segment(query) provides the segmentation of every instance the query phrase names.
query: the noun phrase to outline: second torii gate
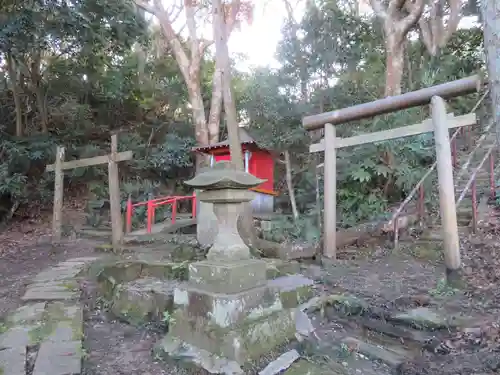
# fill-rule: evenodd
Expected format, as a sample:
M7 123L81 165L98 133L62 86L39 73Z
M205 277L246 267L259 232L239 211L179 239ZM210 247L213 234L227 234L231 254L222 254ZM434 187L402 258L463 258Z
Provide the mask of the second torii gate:
M324 163L324 213L323 224L324 240L323 256L334 259L336 255L336 149L344 147L415 135L433 131L435 139L439 185L440 207L444 234L445 260L448 276L454 274L461 267L458 231L456 215L453 176L453 172L448 129L463 126L471 125L477 122L474 115L459 116L455 118L446 113L446 106L444 100L478 91L481 87L482 80L477 75L447 83L338 110L304 117L303 126L308 131L324 128L324 141L310 146L310 152L325 152ZM431 104L432 119L419 124L373 133L361 135L344 139L336 137L335 125L363 119L404 109Z

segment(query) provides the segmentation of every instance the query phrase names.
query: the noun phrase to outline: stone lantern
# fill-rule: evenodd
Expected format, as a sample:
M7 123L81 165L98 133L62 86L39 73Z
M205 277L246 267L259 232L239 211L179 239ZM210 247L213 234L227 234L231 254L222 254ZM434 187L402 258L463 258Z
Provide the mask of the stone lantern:
M295 334L295 308L311 296L313 282L298 275L280 277L273 280L267 280L267 264L265 260L252 258L249 248L243 241L237 230L237 221L244 208L244 204L252 200L255 193L248 190L264 182L251 174L234 169L230 162L220 162L185 183L202 191L199 195L200 201L212 203L218 223L218 232L213 245L208 251L206 259L189 265L189 278L186 284L179 286L174 293L175 310L169 325L169 331L158 347L158 354L193 363L213 373L239 374L241 365L249 360L257 358L293 338Z
M207 260L212 261L218 261L222 260L226 261L247 260L251 258L250 251L248 247L243 241L237 230L237 222L240 215L243 211L243 204L252 201L257 194L249 189L261 184L265 181L245 172L234 169L233 164L228 161L222 161L215 164L214 168L207 169L202 173L190 180L184 183L196 189L202 189L198 196L200 202L213 203L213 209L218 221L218 233L207 255Z

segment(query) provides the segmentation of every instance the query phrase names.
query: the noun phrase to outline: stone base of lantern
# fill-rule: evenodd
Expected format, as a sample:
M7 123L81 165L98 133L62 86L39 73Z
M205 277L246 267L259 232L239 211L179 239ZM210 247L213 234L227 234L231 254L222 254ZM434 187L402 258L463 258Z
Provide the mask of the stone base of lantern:
M206 261L194 263L190 266L190 281L176 290L174 294L174 303L177 309L172 315L169 327L169 332L156 348L157 355L204 368L212 373L225 373L218 367L223 366L238 367L246 362L259 357L295 337L295 315L296 307L310 299L313 293L313 281L298 275L285 276L272 280L266 280L266 262L259 260L247 260L231 264L216 264Z

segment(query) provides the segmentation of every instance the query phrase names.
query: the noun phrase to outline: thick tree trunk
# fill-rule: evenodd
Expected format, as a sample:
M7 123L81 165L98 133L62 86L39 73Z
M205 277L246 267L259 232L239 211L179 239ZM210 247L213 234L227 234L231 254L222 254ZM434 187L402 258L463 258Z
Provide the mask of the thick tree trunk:
M16 136L19 137L23 135L23 117L21 100L20 95L20 91L18 81L18 76L16 68L11 54L7 52L7 65L13 96L15 108L16 120Z
M424 0L415 0L411 1L397 0L390 0L384 3L380 0L371 0L371 4L373 9L377 15L383 22L383 27L385 35L386 59L386 81L385 96L392 96L401 94L404 63L404 45L408 32L415 26L422 14L424 6Z
M41 67L41 54L39 51L35 56L33 61L31 64L31 83L36 99L36 106L40 117L41 129L42 133L48 133L48 111L46 105L45 95L43 87L42 78L40 71Z
M402 91L402 84L404 64L404 43L400 42L400 38L393 34L387 36L386 45L386 75L385 96L391 96L400 95Z
M220 124L220 117L222 106L222 95L223 97L222 89L222 68L220 63L216 62L215 69L213 76L212 89L212 95L210 113L208 121L208 130L209 144L213 144L219 142Z
M222 70L222 87L224 107L227 123L229 145L231 161L236 168L243 170L244 168L242 149L239 137L239 128L236 109L231 87L231 69L228 48L227 27L224 18L224 8L221 0L213 0L213 14L214 30L216 45L216 66L219 65Z
M496 126L497 144L500 148L500 2L497 0L485 0L480 2L482 3L482 13L484 24L484 43L486 52L488 73L492 103L494 119Z
M201 95L201 90L196 82L191 81L188 86L188 91L189 99L191 106L192 113L195 131L195 138L198 145L209 145L209 137L204 107L203 99ZM202 166L206 164L208 157L207 155L200 153L196 153L196 170L198 171Z
M48 131L48 122L49 122L44 90L43 89L38 82L35 87L35 91L36 101L38 112L40 116L41 128L42 133L47 133Z

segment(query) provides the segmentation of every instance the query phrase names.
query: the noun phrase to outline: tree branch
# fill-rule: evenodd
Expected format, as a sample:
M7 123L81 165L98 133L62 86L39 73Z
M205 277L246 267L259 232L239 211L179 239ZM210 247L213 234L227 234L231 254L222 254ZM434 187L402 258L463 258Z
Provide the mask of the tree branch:
M137 7L151 14L156 15L155 11L156 11L154 7L147 2L142 0L135 0L135 3Z
M201 61L200 44L197 33L197 30L195 16L194 0L186 0L184 7L185 7L186 21L189 37L190 51L191 55L190 74L195 73L193 69L199 69Z
M163 7L160 0L154 0L154 6L142 0L135 0L136 5L140 8L152 14L158 18L163 34L171 47L175 58L185 79L189 79L189 69L190 61L179 38L172 25L172 22L167 11Z
M441 38L439 38L439 48L443 48L449 40L454 32L456 31L460 22L461 18L462 3L461 0L449 0L450 10L450 14L448 22L446 27L443 33Z
M402 9L402 8L405 4L406 0L390 0L389 3L387 10L389 16L393 16ZM408 0L410 1L412 0Z
M226 19L225 18L224 23L228 29L226 31L228 38L236 25L237 17L237 16L241 8L241 0L233 0L233 1L230 6L230 12Z
M424 0L409 0L405 2L407 3L409 10L409 14L397 23L397 29L402 35L406 35L409 30L417 23L422 14L424 7ZM400 1L402 0L397 0Z
M372 8L377 16L383 19L386 19L388 15L387 16L387 12L384 8L380 0L370 0L370 1Z

